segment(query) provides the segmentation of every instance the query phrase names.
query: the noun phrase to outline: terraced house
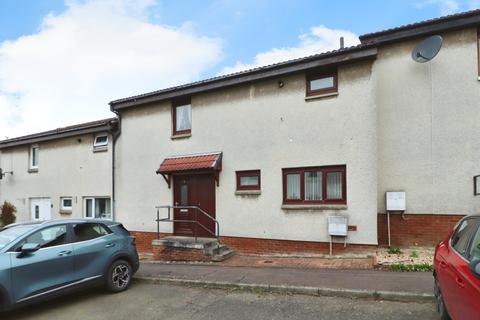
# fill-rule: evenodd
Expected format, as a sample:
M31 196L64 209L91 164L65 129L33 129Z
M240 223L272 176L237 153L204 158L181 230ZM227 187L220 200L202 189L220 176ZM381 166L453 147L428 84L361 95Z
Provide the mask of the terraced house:
M151 251L151 242L159 235L219 237L221 242L238 251L256 253L328 252L330 238L327 223L329 217L347 217L347 238L341 238L334 249L338 251L364 249L388 243L386 193L390 191L401 192L406 198L406 208L393 210L390 216L391 242L397 245L431 245L438 241L462 215L478 212L480 202L474 182L480 173L480 140L476 138L480 128L480 86L479 41L480 11L476 10L361 36L359 45L237 73L117 100L109 104L118 117L120 132L115 141L112 205L116 218L135 232L141 249ZM438 55L430 61L421 64L412 60L412 50L423 40L434 35L440 35L444 42ZM8 198L6 183L8 177L0 183L0 199ZM155 242L163 250L167 242ZM2 151L2 167L6 161Z
M32 220L43 220L63 218L112 218L111 200L112 192L112 177L113 133L116 129L117 119L111 118L57 129L21 137L0 141L0 168L2 168L2 178L0 182L0 200L10 202L17 207L19 221Z

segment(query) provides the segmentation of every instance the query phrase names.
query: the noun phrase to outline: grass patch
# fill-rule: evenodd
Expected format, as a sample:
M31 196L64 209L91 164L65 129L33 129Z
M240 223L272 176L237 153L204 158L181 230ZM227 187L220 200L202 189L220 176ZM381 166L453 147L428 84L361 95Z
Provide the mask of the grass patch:
M413 250L410 255L411 258L418 258L418 252L415 250Z

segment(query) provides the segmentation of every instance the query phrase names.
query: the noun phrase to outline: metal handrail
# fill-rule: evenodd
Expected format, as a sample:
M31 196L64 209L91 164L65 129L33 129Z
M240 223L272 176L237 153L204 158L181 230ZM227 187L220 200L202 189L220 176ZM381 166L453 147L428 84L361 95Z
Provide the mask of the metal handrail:
M220 236L220 231L219 222L204 210L197 206L179 206L163 205L161 206L156 206L155 208L157 211L157 220L156 218L157 226L157 239L160 239L160 222L175 222L194 223L195 225L194 233L195 241L197 241L197 226L199 226L211 234L218 240ZM195 209L195 220L189 220L171 219L171 209ZM216 227L216 232L213 232L201 223L199 222L198 217L198 210L204 215L215 223ZM168 209L168 217L160 219L160 209Z

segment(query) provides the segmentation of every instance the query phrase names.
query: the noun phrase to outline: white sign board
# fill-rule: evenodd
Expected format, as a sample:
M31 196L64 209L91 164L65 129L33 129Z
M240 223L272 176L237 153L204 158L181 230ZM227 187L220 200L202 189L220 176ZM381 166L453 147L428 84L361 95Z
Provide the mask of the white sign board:
M328 234L331 236L347 236L348 226L347 216L328 216Z
M386 192L386 205L387 211L405 211L406 209L406 193L404 192Z

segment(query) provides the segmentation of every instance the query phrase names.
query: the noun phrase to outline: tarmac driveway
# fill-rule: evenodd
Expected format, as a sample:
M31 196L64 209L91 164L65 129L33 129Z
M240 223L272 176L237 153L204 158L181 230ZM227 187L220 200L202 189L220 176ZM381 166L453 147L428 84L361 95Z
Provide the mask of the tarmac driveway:
M162 285L155 285L139 283L134 283L129 291L119 294L109 294L99 290L92 290L36 305L0 316L1 320L21 320L26 319L45 320L66 319L70 320L131 319L179 319L273 319L277 320L286 319L343 319L347 320L356 319L380 320L395 319L438 319L433 303L408 303L326 297L296 296L273 294L258 294L250 292L241 292Z

